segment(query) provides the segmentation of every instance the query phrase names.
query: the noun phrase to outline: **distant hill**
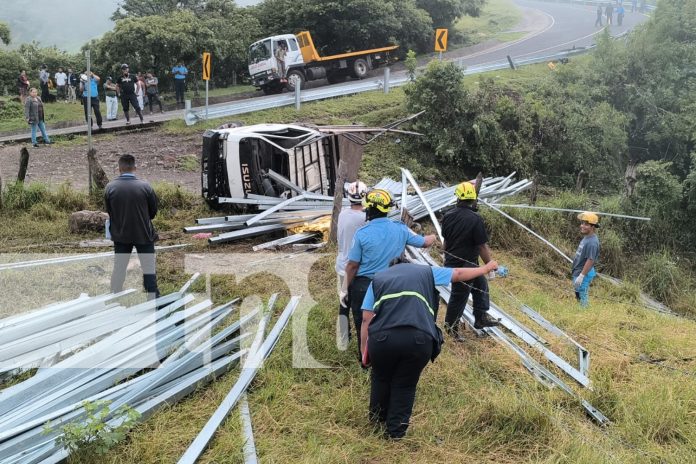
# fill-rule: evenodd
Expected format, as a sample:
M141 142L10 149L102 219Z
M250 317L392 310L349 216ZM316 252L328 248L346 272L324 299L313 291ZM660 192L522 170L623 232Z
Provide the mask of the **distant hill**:
M61 49L73 52L78 51L82 45L91 39L98 37L114 27L110 17L117 7L120 0L71 0L67 1L45 0L0 0L0 20L8 23L11 29L12 37L11 49L17 47L22 43L29 42L35 40L44 46L54 45ZM237 5L244 6L260 3L261 0L237 0Z

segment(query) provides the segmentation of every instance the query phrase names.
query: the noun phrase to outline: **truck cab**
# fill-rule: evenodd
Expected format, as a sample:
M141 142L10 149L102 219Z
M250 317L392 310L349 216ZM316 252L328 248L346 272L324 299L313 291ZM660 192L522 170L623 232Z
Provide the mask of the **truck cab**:
M201 182L203 198L213 207L217 207L219 198L244 198L251 194L279 197L293 195L284 185L277 183L268 173L270 169L306 191L333 196L338 156L337 144L331 135L312 128L290 124L259 124L256 125L210 130L203 135L203 148L201 162Z
M266 94L278 93L278 90L282 91L282 84L281 79L287 77L280 75L281 70L278 62L276 58L276 52L278 48L284 46L287 51L285 62L285 72L291 67L304 67L303 57L298 44L297 39L293 34L284 34L270 37L263 39L252 44L249 49L249 72L252 84L258 88L263 89Z

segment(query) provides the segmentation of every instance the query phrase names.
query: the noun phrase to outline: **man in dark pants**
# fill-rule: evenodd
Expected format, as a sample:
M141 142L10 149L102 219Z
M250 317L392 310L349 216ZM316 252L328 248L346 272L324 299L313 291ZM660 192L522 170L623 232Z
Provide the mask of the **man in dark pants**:
M139 105L136 94L137 77L129 72L129 66L125 63L121 65L122 76L121 74L116 81L117 87L117 91L121 96L121 101L126 121L126 125L130 125L129 106L132 105L140 119L141 124L143 124L143 120L142 109Z
M158 199L150 184L135 177L135 160L133 156L127 154L121 156L119 160L119 170L121 175L106 186L105 193L105 200L106 210L109 215L109 229L114 245L115 258L113 271L111 279L111 292L116 293L121 291L125 280L127 267L133 247L136 248L143 273L143 283L149 299L158 298L159 294L156 277L154 243L157 237L152 221L157 212Z
M404 436L407 430L415 398L416 387L422 371L430 360L434 361L440 350L442 341L440 332L436 325L438 298L435 287L473 279L497 268L496 261L491 261L481 268L446 268L412 264L398 264L376 274L368 289L362 304L363 314L361 338L367 349L363 359L363 365L371 364L370 418L374 421L385 424L387 436L393 439L398 439Z
M413 234L405 224L388 219L387 215L393 203L390 193L382 189L373 189L367 193L363 202L368 223L356 231L345 268L345 277L341 294L349 296L342 298L342 304L346 307L346 298L349 300L357 335L361 333L362 313L362 302L373 277L377 272L387 269L391 263L402 255L406 246L427 247L431 246L435 240L435 235L423 236ZM362 354L362 347L358 339L358 351Z
M175 90L176 100L177 104L183 104L185 96L185 87L186 89L185 81L188 73L188 69L184 66L183 62L179 61L176 66L172 67L172 73L174 77Z
M80 86L82 93L82 99L86 123L89 119L89 112L93 111L96 118L98 129L102 130L102 116L100 110L100 104L98 94L98 83L101 78L93 73L88 77L85 71L80 78Z
M477 194L475 186L469 182L463 182L456 187L455 194L458 199L457 206L446 214L442 222L442 231L444 240L445 260L445 267L451 267L478 268L479 255L486 264L492 260L486 229L482 219L477 212ZM473 293L473 309L476 329L497 326L499 321L491 319L487 312L490 307L487 278L483 274L469 281L453 284L445 320L445 330L458 341L463 340L459 331L459 322L470 294Z

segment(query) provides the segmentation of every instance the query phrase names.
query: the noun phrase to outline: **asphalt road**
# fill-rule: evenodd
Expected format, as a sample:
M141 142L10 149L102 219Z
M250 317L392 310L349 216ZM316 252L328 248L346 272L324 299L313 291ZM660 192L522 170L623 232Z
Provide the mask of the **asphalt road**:
M551 54L574 48L586 47L594 43L597 35L602 32L604 28L595 27L596 7L592 5L523 0L514 1L523 10L523 19L516 27L514 31L524 33L523 37L513 42L480 44L469 49L452 51L444 54L444 58L454 60L466 66L480 65L505 60L509 54L513 60L528 57ZM627 12L622 26L611 26L610 33L613 37L624 33L647 19L646 14ZM146 125L160 123L164 121L183 118L183 110L178 110L146 117ZM49 130L49 135L77 134L86 132L86 124L62 129ZM29 131L25 134L0 137L0 142L17 142L29 140ZM124 130L126 122L122 119L115 122L104 122L104 128L108 130ZM365 80L376 80L382 79L381 72L377 71L376 76ZM258 96L255 100L278 98L276 96ZM234 104L229 102L209 106L213 108ZM402 70L391 75L397 77L406 74ZM132 120L137 121L136 115Z

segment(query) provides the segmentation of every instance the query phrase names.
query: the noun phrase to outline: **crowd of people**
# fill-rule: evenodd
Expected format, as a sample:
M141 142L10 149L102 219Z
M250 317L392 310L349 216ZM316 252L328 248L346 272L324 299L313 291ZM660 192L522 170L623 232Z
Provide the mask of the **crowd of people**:
M33 87L25 69L21 70L17 80L17 88L20 100L25 110L25 118L32 129L32 146L38 147L36 132L40 129L45 144L50 144L50 140L46 132L44 110L44 104L52 102L73 103L81 102L84 109L85 121L97 122L97 126L101 131L103 122L100 105L100 87L102 88L106 105L106 121L118 121L119 100L128 126L130 122L130 106L144 123L143 111L147 105L151 116L157 107L160 113L164 113L164 108L160 94L158 77L151 71L132 74L128 65L124 63L120 67L121 74L115 79L108 75L102 84L101 77L90 71L89 76L86 70L76 74L71 67L65 70L60 66L52 76L45 64L40 67L38 75L38 87ZM180 61L172 69L177 105L184 103L186 84L188 70ZM56 91L54 96L51 91L54 87ZM91 112L95 117L89 118Z
M609 26L613 25L622 26L626 11L625 7L623 5L623 0L615 0L614 4L610 3L603 4L597 2L595 27L604 27L603 19L607 20L605 25ZM637 12L644 13L646 10L645 0L640 0L640 5L638 0L631 0L631 12ZM616 18L614 21L614 14L616 14Z
M451 284L452 288L444 323L445 331L453 342L464 342L461 326L462 315L471 293L475 330L498 326L500 322L488 315L490 304L487 276L498 269L498 263L493 259L484 222L478 212L478 192L474 182L463 182L456 187L457 205L446 213L442 221L444 263L442 267L405 263L403 257L406 246L426 248L438 242L435 235L419 236L402 223L388 218L389 212L395 205L389 192L381 189L368 189L361 181L346 185L345 194L352 204L339 214L337 228L338 249L335 267L339 284L339 305L337 325L337 343L340 349L346 350L351 337L350 320L352 315L360 365L365 369L371 369L371 388L369 404L369 418L391 439L401 439L408 429L419 378L429 361L434 362L444 344L444 335L436 324L439 304L437 287ZM578 216L582 237L571 268L571 286L581 307L586 308L589 303L589 287L596 273L595 268L599 255L599 241L595 232L599 225L597 213L585 212Z

